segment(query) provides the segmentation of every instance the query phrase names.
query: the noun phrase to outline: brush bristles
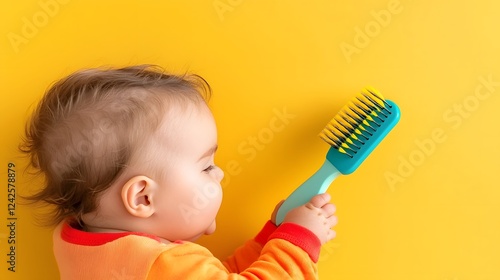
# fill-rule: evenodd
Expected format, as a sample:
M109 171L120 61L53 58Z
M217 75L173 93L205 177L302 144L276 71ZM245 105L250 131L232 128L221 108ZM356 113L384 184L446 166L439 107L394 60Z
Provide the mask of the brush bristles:
M391 107L385 100L381 94L376 90L372 88L366 88L355 97L346 105L339 112L327 125L320 134L321 138L339 151L352 158L362 147L365 143L382 124L390 112L386 107Z

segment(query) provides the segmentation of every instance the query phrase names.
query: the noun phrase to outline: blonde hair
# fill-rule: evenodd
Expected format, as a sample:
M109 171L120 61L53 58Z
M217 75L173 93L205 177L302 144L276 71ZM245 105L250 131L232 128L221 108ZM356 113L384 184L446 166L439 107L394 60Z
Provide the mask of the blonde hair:
M45 178L43 187L32 195L25 197L29 202L44 202L53 206L53 211L48 221L48 225L54 225L69 217L73 218L80 222L82 215L96 210L99 195L109 187L124 170L143 140L143 135L154 132L158 127L171 102L193 103L202 102L210 97L211 90L209 84L200 76L193 74L175 75L166 73L159 66L142 65L115 69L106 69L98 68L79 71L60 80L50 87L32 115L26 126L25 137L19 148L30 158L30 166Z

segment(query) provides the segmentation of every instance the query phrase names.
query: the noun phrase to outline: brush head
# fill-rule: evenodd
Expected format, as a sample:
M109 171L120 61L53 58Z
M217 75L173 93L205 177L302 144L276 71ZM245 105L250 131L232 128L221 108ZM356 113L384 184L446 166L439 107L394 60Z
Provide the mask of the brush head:
M396 124L400 118L400 112L398 106L393 102L389 100L385 100L381 94L373 88L368 87L364 89L347 104L339 112L327 125L320 134L321 138L331 145L327 158L342 174L349 174L355 171L359 166L387 134Z

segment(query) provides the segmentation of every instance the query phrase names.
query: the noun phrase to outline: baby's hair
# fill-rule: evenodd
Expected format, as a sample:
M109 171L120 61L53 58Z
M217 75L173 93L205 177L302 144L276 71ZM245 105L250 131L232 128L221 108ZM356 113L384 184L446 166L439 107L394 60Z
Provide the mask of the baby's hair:
M76 72L58 81L50 87L34 111L26 126L25 137L19 149L29 157L31 167L44 178L43 187L24 198L29 202L43 202L52 206L53 212L44 224L55 225L67 218L72 218L80 223L83 215L96 210L99 195L113 183L130 163L131 159L144 145L144 136L153 133L159 126L171 103L180 104L205 102L210 98L211 90L209 84L200 76L193 74L174 75L165 73L161 67L149 65L141 65L129 67L107 69L101 68L87 69Z

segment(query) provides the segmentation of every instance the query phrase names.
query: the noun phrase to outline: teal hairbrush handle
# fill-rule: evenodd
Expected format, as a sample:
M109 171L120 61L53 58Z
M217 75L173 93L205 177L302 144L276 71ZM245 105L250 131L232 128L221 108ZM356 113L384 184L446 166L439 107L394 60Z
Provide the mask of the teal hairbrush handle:
M285 215L292 209L305 204L314 196L325 192L336 177L338 177L341 173L326 159L324 163L319 170L315 173L307 180L294 191L285 201L281 206L278 211L276 218L276 224L279 225L283 222Z

